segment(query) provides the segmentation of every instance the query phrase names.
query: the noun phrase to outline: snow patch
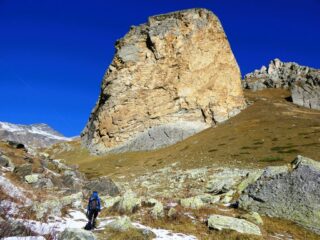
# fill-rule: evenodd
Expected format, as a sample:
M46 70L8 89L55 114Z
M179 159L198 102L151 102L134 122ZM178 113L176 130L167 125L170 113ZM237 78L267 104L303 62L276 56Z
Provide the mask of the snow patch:
M85 214L80 211L73 210L69 212L67 217L61 218L57 217L50 219L48 223L42 223L37 221L29 220L24 220L20 219L19 221L36 233L40 235L52 234L56 234L62 231L67 228L84 228L88 220ZM156 236L155 240L197 240L196 236L181 234L183 233L174 233L168 230L152 228L138 223L132 223L136 228L140 229L152 231ZM103 229L111 222L116 219L111 217L105 218L98 218L99 222L99 226L96 230L98 231Z

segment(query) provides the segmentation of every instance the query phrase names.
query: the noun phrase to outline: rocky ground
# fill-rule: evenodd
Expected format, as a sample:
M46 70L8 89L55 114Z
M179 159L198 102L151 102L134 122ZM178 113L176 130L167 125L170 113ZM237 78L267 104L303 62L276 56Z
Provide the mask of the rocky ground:
M169 239L181 240L208 239L318 239L319 224L318 193L317 185L320 174L319 162L299 156L289 165L263 169L249 168L228 168L217 165L185 170L177 163L141 175L128 183L125 176L119 176L115 182L105 177L89 180L78 171L76 166L65 165L62 160L53 159L47 154L43 153L37 156L31 155L24 149L17 149L5 143L1 143L1 174L0 179L1 201L1 229L5 229L0 236L7 240L11 236L38 236L32 239ZM99 190L104 208L99 217L98 228L91 233L82 229L86 223L85 209L86 201L91 189ZM312 231L305 230L301 225ZM303 197L300 191L304 191ZM282 220L276 218L281 216ZM304 182L305 177L308 181Z
M319 239L319 193L318 188L320 176L319 160L319 112L298 107L285 100L288 91L271 89L257 93L247 92L248 108L236 117L217 127L199 134L173 146L158 151L97 156L92 156L76 142L60 143L48 149L42 149L37 153L31 152L17 144L0 142L0 163L1 167L0 186L0 223L2 231L0 237L5 239L11 236L38 236L37 239L189 239ZM99 190L103 204L103 209L99 217L99 227L91 233L82 230L86 222L85 209L87 199L92 189ZM301 157L296 154L301 154L312 158ZM266 130L261 129L262 121Z

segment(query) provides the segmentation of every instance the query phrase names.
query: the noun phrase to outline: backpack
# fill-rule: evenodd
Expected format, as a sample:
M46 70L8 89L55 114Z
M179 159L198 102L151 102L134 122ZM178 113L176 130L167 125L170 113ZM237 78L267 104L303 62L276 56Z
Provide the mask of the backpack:
M94 210L99 210L99 208L97 199L92 199L90 202L89 206L91 211Z

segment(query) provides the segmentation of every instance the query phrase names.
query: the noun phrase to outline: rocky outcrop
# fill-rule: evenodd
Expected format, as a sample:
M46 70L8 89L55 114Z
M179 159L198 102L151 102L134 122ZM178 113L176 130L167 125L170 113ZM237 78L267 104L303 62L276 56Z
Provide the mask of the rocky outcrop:
M266 169L257 181L247 187L244 191L240 198L240 207L249 210L261 213L273 217L277 217L287 219L298 223L320 234L320 207L319 203L320 195L319 185L320 173L320 163L302 156L298 156L291 164L290 166L276 167L270 167Z
M27 125L15 124L4 122L0 122L0 140L7 140L11 143L15 143L17 148L20 146L26 145L27 147L36 148L43 147L47 147L57 142L70 141L71 139L65 137L61 134L45 124L35 124Z
M251 89L255 91L260 90L267 88L289 88L291 91L291 95L293 103L302 106L313 109L317 109L320 110L320 70L304 66L301 66L293 62L289 62L285 63L280 61L279 58L271 61L268 67L262 66L262 68L246 75L242 83L244 88Z
M295 83L303 81L310 79L313 81L319 82L320 78L320 70L312 68L306 66L302 66L296 63L292 62L283 62L278 59L275 59L270 62L269 67L263 66L260 69L253 72L245 75L243 83L242 83L244 88L255 90L260 90L266 88L289 88Z
M136 27L132 27L126 35L116 43L116 54L104 77L98 101L82 134L82 143L95 153L134 151L155 149L172 144L237 114L245 105L241 86L239 69L219 20L212 12L204 9L192 9L156 16L150 17L147 23Z

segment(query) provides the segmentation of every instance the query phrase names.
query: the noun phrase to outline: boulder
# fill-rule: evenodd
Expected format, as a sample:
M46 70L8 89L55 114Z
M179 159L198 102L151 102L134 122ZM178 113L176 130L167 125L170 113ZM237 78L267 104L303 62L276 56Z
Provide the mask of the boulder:
M127 191L120 199L120 201L114 204L113 208L116 210L121 213L134 213L140 206L141 208L141 198L137 197L136 194L131 191Z
M209 180L206 186L206 191L207 193L220 194L225 193L232 189L236 184L240 182L243 177L245 177L248 172L248 171L236 169L231 169L227 168L211 176L211 180Z
M33 184L38 182L39 180L39 174L30 174L32 175L27 175L24 177L26 182L30 184Z
M261 231L260 231L259 227L252 223L242 219L239 219L231 217L219 215L211 215L208 220L208 227L213 229L220 230L233 230L239 232L239 233L257 235L261 235Z
M152 207L151 212L151 216L155 219L161 218L164 217L164 207L162 203L158 201L156 201L154 206Z
M64 231L59 234L58 235L58 240L96 240L96 238L92 232L84 230L85 229L73 228L66 228Z
M28 175L31 175L32 173L32 165L30 164L21 164L23 165L16 166L14 169L14 173L20 177L23 178Z
M118 196L114 197L106 196L102 196L100 197L102 205L106 208L111 208L122 199L120 198L122 197Z
M300 81L297 83L293 84L292 88L291 89L291 95L293 103L303 107L320 110L320 69L317 77L304 80Z
M196 197L192 197L183 199L180 200L180 205L185 208L198 209L199 209L205 206L205 204L202 200L201 197L197 196L194 196Z
M87 146L92 153L99 154L110 152L121 152L157 149L180 141L202 130L224 121L240 112L245 106L241 83L240 71L220 22L218 18L210 11L205 9L191 9L182 11L150 17L147 23L132 27L128 33L116 43L116 52L112 62L105 74L101 88L101 94L85 128L81 135L83 145Z
M81 180L73 175L63 175L61 179L62 179L62 183L63 185L71 190L71 192L78 192L80 191L82 187Z
M53 188L54 186L54 185L50 178L48 178L42 177L44 178L40 178L38 182L36 183L35 187L40 188Z
M110 178L106 177L100 177L100 178L93 180L87 182L84 187L86 189L89 191L96 191L101 195L117 196L120 192L118 187L117 186Z
M289 166L267 168L255 183L249 185L243 192L239 200L239 206L244 209L261 213L268 216L282 218L290 220L302 225L311 230L317 233L320 233L320 207L319 203L320 195L319 181L320 177L320 163L311 159L299 155Z
M61 209L66 206L70 205L74 207L79 208L81 207L81 201L83 197L82 191L78 193L67 196L57 199L48 200L44 202L35 202L32 207L32 209L35 213L37 219L41 219L47 215L57 216L61 216Z
M132 223L129 217L125 216L121 217L119 217L111 222L107 224L107 227L112 229L116 231L123 232L129 230L131 228L135 228Z

